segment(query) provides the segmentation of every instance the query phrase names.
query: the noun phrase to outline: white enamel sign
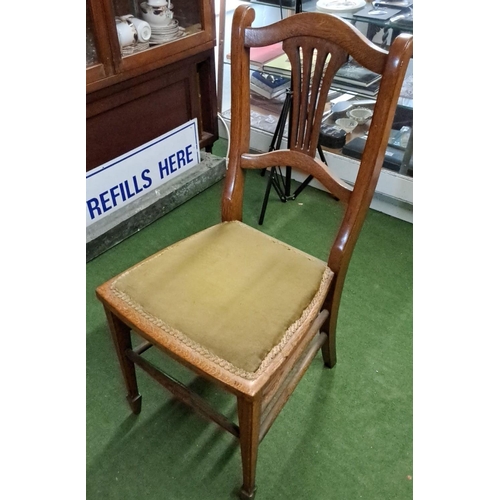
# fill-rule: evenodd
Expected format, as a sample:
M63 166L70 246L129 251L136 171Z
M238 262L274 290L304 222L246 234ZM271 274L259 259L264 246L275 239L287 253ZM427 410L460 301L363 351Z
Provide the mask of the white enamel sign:
M92 224L141 196L174 178L183 172L197 165L200 161L199 142L196 118L171 131L117 158L91 170L86 175L86 226Z

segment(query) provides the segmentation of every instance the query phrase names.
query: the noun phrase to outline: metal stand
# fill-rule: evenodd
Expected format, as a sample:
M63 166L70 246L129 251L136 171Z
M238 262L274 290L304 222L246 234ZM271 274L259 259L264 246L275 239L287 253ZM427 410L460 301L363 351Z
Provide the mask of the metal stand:
M263 223L271 189L273 186L281 202L285 203L290 200L295 200L298 196L314 178L311 174L303 181L295 191L291 195L291 175L292 171L291 167L287 166L284 176L280 166L273 166L271 168L259 219L259 226ZM292 91L287 88L285 101L279 117L277 125L270 145L269 152L276 150L280 147L283 137L286 120L289 115L292 102ZM318 141L317 149L320 157L323 162L327 164L326 159L322 150L321 146ZM302 12L302 0L296 0L295 10L295 14ZM261 175L264 176L267 170L263 169ZM288 135L288 142L290 139L290 132Z
M284 176L280 166L273 166L271 168L259 219L259 225L263 224L271 189L273 186L281 202L285 203L290 200L295 200L298 196L314 178L311 174L303 181L293 193L291 193L291 167L287 166ZM270 146L269 151L274 151L280 146L283 136L286 120L290 110L292 99L292 92L288 89L285 100ZM327 162L320 144L318 142L317 149L321 159L326 165ZM261 175L265 175L266 170L264 169Z

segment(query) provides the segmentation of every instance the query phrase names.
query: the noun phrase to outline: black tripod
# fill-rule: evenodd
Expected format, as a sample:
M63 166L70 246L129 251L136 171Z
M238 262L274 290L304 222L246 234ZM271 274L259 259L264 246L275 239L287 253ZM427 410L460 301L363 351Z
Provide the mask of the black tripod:
M263 223L271 189L272 186L277 193L281 202L285 203L286 201L295 200L307 185L315 178L311 174L305 179L293 193L291 193L291 175L292 171L291 167L286 166L285 176L282 172L281 167L277 166L271 167L258 225L263 225ZM285 101L278 120L277 126L270 144L269 152L276 150L280 147L283 137L286 121L289 114L292 103L292 91L287 88ZM320 157L323 162L327 164L326 159L322 150L321 146L318 141L317 149ZM296 0L295 10L295 14L302 12L302 0ZM266 170L264 169L261 175L265 175ZM287 138L290 142L290 131Z

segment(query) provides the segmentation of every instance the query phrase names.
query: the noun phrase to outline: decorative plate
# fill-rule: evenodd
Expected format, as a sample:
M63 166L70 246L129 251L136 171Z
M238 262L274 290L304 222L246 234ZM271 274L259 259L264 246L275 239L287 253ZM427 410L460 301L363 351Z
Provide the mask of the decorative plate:
M317 0L316 7L318 11L327 12L325 13L347 12L354 11L364 7L366 4L365 0Z

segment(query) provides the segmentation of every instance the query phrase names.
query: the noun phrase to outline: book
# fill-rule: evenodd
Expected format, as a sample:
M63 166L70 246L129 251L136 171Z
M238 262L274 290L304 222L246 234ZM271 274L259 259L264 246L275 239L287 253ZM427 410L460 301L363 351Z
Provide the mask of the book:
M263 71L253 71L250 77L250 82L256 86L260 88L271 95L276 94L287 89L290 85L291 79L286 76L276 75L272 75L268 73L264 73Z
M271 60L264 64L262 69L264 72L283 76L290 77L291 73L291 64L287 55L288 54L284 53L279 56Z
M378 81L367 87L361 87L343 82L339 82L333 81L331 87L335 89L343 90L349 93L357 94L368 97L373 97L377 95L380 87L380 82Z
M347 83L355 86L364 87L369 87L381 79L381 75L372 71L371 71L355 62L354 60L350 60L340 67L333 79L334 83L340 83L338 84Z
M379 90L381 75L371 71L361 66L352 59L340 67L332 82L331 87L352 92L359 93L365 96L375 96ZM290 77L291 73L291 64L286 53L270 61L264 65L262 71L270 74Z
M281 75L289 77L291 74L291 64L287 54L283 52L283 54L269 61L264 65L262 70L269 73L274 74ZM316 59L314 58L312 62L312 72L314 70ZM327 64L330 56L327 57L325 64Z
M250 87L251 91L256 93L268 99L274 99L282 94L286 92L287 88L284 88L274 92L271 92L256 85L251 82L250 83Z
M278 43L271 45L260 47L250 47L250 62L251 66L256 68L261 69L264 64L285 53L282 48L282 42L278 42ZM230 61L231 55L228 53L227 57Z

